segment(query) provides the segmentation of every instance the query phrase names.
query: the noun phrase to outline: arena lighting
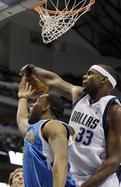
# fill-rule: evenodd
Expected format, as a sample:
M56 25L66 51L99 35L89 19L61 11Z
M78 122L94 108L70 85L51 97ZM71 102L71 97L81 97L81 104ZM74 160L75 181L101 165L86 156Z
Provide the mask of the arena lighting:
M20 165L22 166L23 160L23 153L11 151L9 151L8 154L9 154L10 162L11 164ZM0 187L1 187L1 186L0 185Z
M4 151L0 151L0 155L7 156L7 153Z

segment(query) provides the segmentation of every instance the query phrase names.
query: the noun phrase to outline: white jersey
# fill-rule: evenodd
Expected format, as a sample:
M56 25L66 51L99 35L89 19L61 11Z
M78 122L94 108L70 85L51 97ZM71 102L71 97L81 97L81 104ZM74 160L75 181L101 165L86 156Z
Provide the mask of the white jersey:
M91 176L102 163L106 156L105 147L106 142L105 141L105 137L107 132L106 115L109 108L114 102L120 104L119 100L114 96L109 95L109 96L102 97L99 101L93 104L90 104L90 97L89 95L85 95L77 102L76 103L73 109L69 123L69 125L73 127L75 129L76 133L76 140L74 144L70 147L69 152L69 157L71 165L71 171L74 178L77 182L77 185L79 182L79 185L84 181ZM119 182L116 176L117 185L115 185L115 187L119 186ZM114 187L111 185L107 185L107 184L103 186L106 187L110 187L108 186Z

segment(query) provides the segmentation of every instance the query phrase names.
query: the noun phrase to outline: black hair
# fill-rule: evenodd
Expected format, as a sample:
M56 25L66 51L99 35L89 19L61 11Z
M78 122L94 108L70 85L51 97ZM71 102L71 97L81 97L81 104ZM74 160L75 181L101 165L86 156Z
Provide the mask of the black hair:
M13 182L13 178L16 173L21 172L23 173L23 169L22 168L18 168L16 169L12 172L10 174L8 182L9 185L12 185Z
M64 102L62 98L60 97L62 96L57 95L53 93L54 94L50 93L52 94L49 94L48 99L48 101L50 105L50 109L53 114L58 118L62 117L60 116L63 115L64 109Z
M117 71L112 67L108 65L101 64L98 66L100 66L109 72L113 77L116 81L117 83L119 79Z

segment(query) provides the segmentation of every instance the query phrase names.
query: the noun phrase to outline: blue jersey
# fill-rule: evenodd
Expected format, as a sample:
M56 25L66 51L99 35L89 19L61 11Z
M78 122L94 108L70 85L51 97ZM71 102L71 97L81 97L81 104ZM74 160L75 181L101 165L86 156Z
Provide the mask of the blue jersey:
M26 134L24 141L24 150L23 169L24 177L25 187L51 187L53 186L53 182L52 171L51 171L53 163L53 156L49 145L44 139L42 136L41 132L41 128L49 121L47 120L40 120L40 121L30 126ZM75 185L74 181L72 179L69 175L67 181L68 187L74 187ZM68 131L68 134L70 134L70 131Z

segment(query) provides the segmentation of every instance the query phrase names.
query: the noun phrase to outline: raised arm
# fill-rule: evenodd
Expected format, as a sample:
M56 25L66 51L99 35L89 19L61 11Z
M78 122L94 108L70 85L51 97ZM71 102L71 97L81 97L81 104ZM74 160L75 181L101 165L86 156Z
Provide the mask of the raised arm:
M97 170L95 174L89 178L86 182L81 185L81 187L96 187L98 186L108 178L109 176L117 171L121 162L121 106L120 106L116 104L114 105L113 105L109 113L109 118L108 131L106 143L106 151L107 157L106 159L98 169L97 167Z
M28 84L30 83L26 83L25 81L22 81L19 86L18 99L19 99L18 102L17 117L17 125L23 137L25 136L28 126L29 126L28 121L29 112L28 111L28 100L29 98L33 93L32 87Z
M52 151L54 160L53 165L52 171L53 175L53 187L65 187L66 180L67 178L68 163L68 159L67 142L68 144L67 135L67 131L65 127L58 122L54 120L52 120L47 123L47 124L43 129L43 134L46 138L47 139Z
M21 69L21 73L23 74L24 72L25 74L28 73L33 73L35 75L42 81L51 89L53 89L60 93L62 96L68 99L73 101L73 102L79 98L82 93L82 89L81 87L72 85L72 84L65 81L55 73L54 73L50 71L48 71L39 67L34 66L34 65L29 64L25 66Z

